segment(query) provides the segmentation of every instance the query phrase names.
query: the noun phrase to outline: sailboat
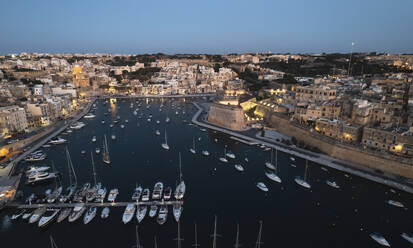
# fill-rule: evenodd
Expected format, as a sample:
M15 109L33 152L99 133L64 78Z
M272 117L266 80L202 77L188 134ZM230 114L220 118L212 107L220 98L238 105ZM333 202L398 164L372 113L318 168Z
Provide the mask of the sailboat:
M193 136L193 146L194 147L190 148L190 152L194 154L196 153L195 146L195 140Z
M226 153L227 155L226 151L226 147L224 147L224 156L219 158L220 161L223 162L227 163L228 161L226 158Z
M111 164L110 163L109 148L108 147L106 135L104 135L103 151L102 156L103 162L107 164Z
M178 220L178 235L176 239L175 239L177 242L177 248L181 248L182 247L181 245L181 241L183 241L182 237L181 239L180 230L180 223Z
M54 240L52 236L50 235L51 248L58 248L58 247Z
M265 173L266 176L271 180L276 182L281 183L281 179L280 178L276 173L277 173L278 165L278 150L276 150L276 157L274 171L266 172Z
M61 195L58 201L62 203L68 201L75 193L77 186L77 178L71 159L70 154L67 147L66 148L66 156L69 173L69 187L66 189L67 193L66 195ZM72 178L73 175L73 180Z
M101 183L97 183L96 178L96 174L94 162L93 155L92 151L91 153L91 157L92 167L93 172L94 186L89 188L87 191L86 195L86 199L88 202L93 201L96 197L98 193L98 192L101 188Z
M61 187L59 178L55 178L56 182L56 184L55 188L47 197L47 201L48 203L52 203L56 201L61 194L62 192L62 185ZM53 161L52 162L52 167L55 172L55 169Z
M273 164L273 151L271 148L271 157L270 162L266 162L265 164L268 169L275 170L275 166Z
M166 150L169 150L169 146L167 142L167 133L165 128L165 143L162 143L162 147Z
M218 236L221 236L217 234L217 217L215 214L214 227L214 232L212 236L213 238L213 248L216 248L216 240Z
M178 201L179 200L183 199L186 189L186 186L182 178L181 163L181 153L179 153L179 172L180 182L176 188L175 193L175 197Z
M138 229L138 225L136 225L136 230L135 228L136 234L136 248L142 248L142 245L141 247L139 238Z
M306 181L307 175L308 164L308 160L306 160L306 165L305 170L304 179L298 176L294 179L297 184L305 188L310 189L311 187L311 185Z

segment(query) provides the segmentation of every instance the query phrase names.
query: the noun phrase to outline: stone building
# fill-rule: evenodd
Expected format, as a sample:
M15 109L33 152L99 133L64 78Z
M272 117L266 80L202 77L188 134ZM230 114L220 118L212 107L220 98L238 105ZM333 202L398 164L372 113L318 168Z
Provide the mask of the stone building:
M82 72L82 67L79 66L75 66L73 69L73 82L76 88L86 88L90 87L90 81L86 74Z
M229 105L225 105L216 103L212 103L210 109L208 117L208 121L213 124L226 128L236 130L242 130L246 128L246 122L244 114L242 108L239 106Z
M407 130L400 128L399 129L393 128L367 127L365 127L363 131L362 141L362 145L366 147L398 153L413 156L413 134Z
M338 120L330 120L321 118L316 120L315 130L320 133L324 135L343 142L351 143L355 142L359 142L361 138L362 128L358 125L350 125Z
M1 107L0 110L0 127L3 134L9 134L15 132L21 132L27 129L28 125L26 117L26 113L24 109L17 106L9 106L5 107Z
M336 99L337 95L337 90L329 87L327 86L297 86L295 90L296 92L296 100L304 102L313 101L317 102L318 101L323 101L332 100Z

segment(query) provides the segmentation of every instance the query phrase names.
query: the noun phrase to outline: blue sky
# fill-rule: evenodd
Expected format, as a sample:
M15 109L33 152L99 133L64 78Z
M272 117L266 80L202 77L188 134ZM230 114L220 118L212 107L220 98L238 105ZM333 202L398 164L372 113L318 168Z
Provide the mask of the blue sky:
M190 0L159 0L155 1L129 0L70 1L58 0L0 0L0 54L23 52L81 52L124 53L202 53L259 52L263 51L301 53L338 52L350 52L352 41L355 41L354 51L372 51L396 53L413 53L413 0L287 0L283 1L249 0L210 0L206 1Z

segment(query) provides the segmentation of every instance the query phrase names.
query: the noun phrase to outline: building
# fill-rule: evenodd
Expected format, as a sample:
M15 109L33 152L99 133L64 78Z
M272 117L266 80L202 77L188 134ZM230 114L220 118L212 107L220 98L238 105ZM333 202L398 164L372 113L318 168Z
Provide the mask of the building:
M325 101L332 100L336 99L337 95L337 90L326 86L297 86L296 89L296 100L305 102L312 101Z
M230 105L226 105L215 103L211 103L210 109L208 117L208 121L213 124L226 128L234 130L243 130L246 126L246 122L242 108L239 106Z
M330 120L321 118L316 120L315 130L321 134L343 142L351 143L355 142L359 142L361 138L362 128L357 125L350 125L336 119L334 120Z
M26 130L28 126L27 120L26 117L26 113L24 109L20 107L14 105L14 106L1 107L0 110L0 124L1 132L4 134L9 134L15 132L21 132Z
M76 88L85 88L90 87L90 81L86 74L82 72L82 67L78 66L75 66L73 69L73 82Z
M362 145L367 148L371 148L379 150L389 151L398 154L403 154L413 156L413 134L408 130L401 128L391 128L369 127L365 127L363 131L362 141Z

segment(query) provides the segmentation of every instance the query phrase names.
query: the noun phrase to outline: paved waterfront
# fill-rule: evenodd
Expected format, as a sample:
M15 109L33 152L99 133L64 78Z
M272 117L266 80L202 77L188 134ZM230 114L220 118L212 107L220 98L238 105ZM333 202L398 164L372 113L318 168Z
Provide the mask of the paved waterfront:
M257 133L254 135L245 131L238 132L219 127L207 122L201 115L201 113L207 111L195 102L194 104L198 109L197 113L192 117L192 122L200 126L225 133L245 140L248 142L253 142L277 149L283 152L305 159L312 161L318 164L324 165L341 171L368 179L413 194L413 182L410 180L403 184L393 179L397 176L388 175L385 177L374 172L374 170L360 165L357 165L321 154L298 148L286 146L286 145L269 138L263 137Z

